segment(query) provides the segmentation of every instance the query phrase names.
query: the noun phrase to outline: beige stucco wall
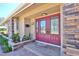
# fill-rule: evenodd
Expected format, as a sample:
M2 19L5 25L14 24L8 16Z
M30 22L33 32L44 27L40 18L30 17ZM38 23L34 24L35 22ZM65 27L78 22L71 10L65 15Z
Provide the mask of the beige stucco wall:
M36 39L35 34L35 19L33 17L31 20L31 37L32 39Z
M29 36L31 28L30 27L26 27L25 25L27 24L31 26L30 22L31 24L31 19L29 19L25 18L24 20L25 31L25 35Z

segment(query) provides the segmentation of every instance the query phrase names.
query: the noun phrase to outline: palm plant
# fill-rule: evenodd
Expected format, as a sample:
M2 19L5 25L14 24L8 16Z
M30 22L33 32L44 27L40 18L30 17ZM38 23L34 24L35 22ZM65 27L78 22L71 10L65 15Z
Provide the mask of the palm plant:
M20 37L18 33L17 34L13 34L12 37L13 42L18 43L16 42L20 42Z
M24 35L22 39L22 41L25 41L30 39L30 36Z

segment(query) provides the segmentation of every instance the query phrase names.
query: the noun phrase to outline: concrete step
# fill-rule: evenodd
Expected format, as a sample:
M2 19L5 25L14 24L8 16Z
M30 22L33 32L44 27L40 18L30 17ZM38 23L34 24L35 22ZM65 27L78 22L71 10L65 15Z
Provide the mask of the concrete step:
M26 40L28 41L24 41L16 43L15 42L12 46L14 51L15 50L16 50L23 47L25 44L32 42L34 42L34 40Z

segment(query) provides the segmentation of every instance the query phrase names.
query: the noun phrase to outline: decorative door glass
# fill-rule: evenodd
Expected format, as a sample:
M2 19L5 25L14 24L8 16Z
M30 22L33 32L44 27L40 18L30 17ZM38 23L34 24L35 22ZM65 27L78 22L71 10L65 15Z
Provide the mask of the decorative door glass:
M58 19L60 19L56 16L52 17L51 18L51 34L59 34L59 32L58 29L59 31L58 26Z
M46 32L46 20L41 20L40 23L40 29L41 33L45 34Z

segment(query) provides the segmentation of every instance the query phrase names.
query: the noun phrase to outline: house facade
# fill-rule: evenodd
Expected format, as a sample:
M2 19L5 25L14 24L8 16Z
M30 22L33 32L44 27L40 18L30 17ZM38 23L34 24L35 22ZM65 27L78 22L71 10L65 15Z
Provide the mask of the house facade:
M67 40L71 41L70 42L74 40L70 40L71 39L66 37L70 36L68 37L73 36L70 38L74 39L73 38L75 35L78 39L78 36L76 34L72 35L72 32L70 35L70 31L74 32L73 31L75 30L65 31L70 29L67 29L67 26L64 25L73 25L77 26L78 24L75 25L75 24L70 21L67 20L73 20L74 18L74 16L72 16L73 13L79 10L76 8L79 7L79 4L70 4L54 3L27 3L25 4L24 4L10 16L4 21L3 22L2 24L6 24L4 23L8 24L8 34L10 38L12 35L12 33L19 33L21 39L20 40L21 42L24 35L25 35L29 36L30 34L31 39L34 40L38 41L39 42L45 43L56 46L56 47L60 47L63 52L67 55L79 55L79 52L77 48L71 48L72 46L72 44L68 44L68 41ZM77 14L75 17L76 18L78 18ZM69 11L70 13L67 12ZM66 23L69 22L71 23ZM73 45L75 45L74 43ZM73 28L74 30L74 27Z

